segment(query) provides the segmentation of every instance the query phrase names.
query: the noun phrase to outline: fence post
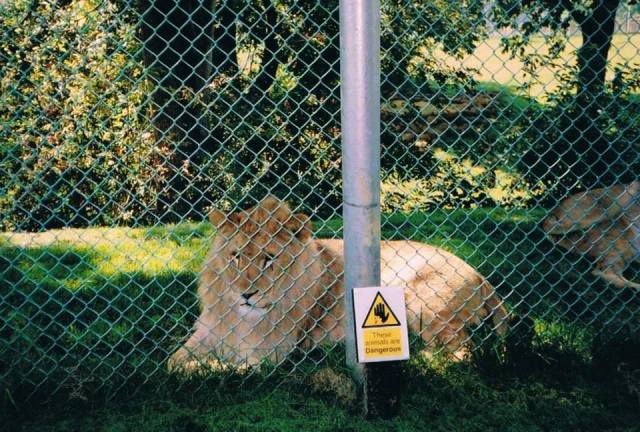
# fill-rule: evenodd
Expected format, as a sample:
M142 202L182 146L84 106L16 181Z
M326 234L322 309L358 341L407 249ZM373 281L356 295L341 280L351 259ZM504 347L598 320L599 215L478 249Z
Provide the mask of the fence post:
M354 287L380 286L380 0L340 0L341 120L342 124L344 216L345 291L346 357L362 395L365 415L387 417L396 414L399 385L397 364L382 363L365 366L357 363L352 291Z

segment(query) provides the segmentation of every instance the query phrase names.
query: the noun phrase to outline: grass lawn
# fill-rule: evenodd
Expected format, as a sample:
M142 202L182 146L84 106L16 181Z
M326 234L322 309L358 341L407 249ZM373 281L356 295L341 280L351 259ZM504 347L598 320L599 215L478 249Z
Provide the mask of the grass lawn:
M4 300L0 305L0 384L1 390L0 429L45 431L106 430L110 431L213 430L514 430L523 431L546 430L637 430L640 345L624 337L638 334L640 295L609 287L589 276L587 261L563 253L543 238L538 226L545 210L476 209L395 215L383 219L383 237L421 240L445 248L468 260L490 279L518 317L504 353L493 350L491 344L482 345L469 363L453 364L415 360L406 365L407 389L400 417L393 420L367 422L358 417L352 402L341 401L335 388L309 388L314 372L327 366L342 371L341 347L334 347L294 367L284 365L273 370L241 376L229 373L182 382L164 372L164 361L188 332L197 312L195 293L198 271L213 232L210 225L190 223L145 229L116 228L72 229L33 234L2 234L0 241L0 273ZM316 223L318 237L340 236L341 219Z
M442 53L438 53L438 58L444 59L448 64L458 67L462 66L477 69L477 73L473 75L479 82L495 83L513 88L517 87L531 79L524 75L522 62L517 58L510 58L508 54L502 52L500 44L500 38L490 38L481 42L473 53L459 60ZM538 73L527 96L544 100L544 95L557 88L559 84L557 80L558 73L566 69L568 65L576 65L576 51L582 45L581 36L574 36L569 39L564 51L558 68L548 67L539 68ZM612 79L614 68L628 63L637 65L638 61L637 55L640 44L640 34L617 34L613 36L612 46L609 53L609 66L607 76L608 80ZM542 37L535 37L527 48L527 53L548 53L548 46Z

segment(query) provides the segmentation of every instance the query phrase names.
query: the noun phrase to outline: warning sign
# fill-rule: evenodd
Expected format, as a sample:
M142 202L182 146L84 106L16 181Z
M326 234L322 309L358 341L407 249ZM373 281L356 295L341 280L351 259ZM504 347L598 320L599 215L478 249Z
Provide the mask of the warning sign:
M356 337L359 362L374 362L409 359L409 353L404 292L403 287L367 287L353 289L356 329Z
M392 310L379 292L378 291L362 326L363 328L382 327L400 326L400 323Z

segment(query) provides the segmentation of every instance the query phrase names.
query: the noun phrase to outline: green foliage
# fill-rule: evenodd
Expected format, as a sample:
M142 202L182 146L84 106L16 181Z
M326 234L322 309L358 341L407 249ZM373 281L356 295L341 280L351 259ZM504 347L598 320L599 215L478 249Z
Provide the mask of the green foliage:
M614 83L607 82L607 72L612 72L609 60L617 10L620 6L637 3L636 1L614 0L521 1L501 0L492 6L492 16L500 28L518 29L502 39L503 49L522 61L529 85L535 83L538 72L550 67L556 71L555 80L560 83L559 88L548 94L549 105L544 111L530 112L528 118L533 119L529 132L531 146L523 158L524 170L531 171L532 177L553 185L559 195L579 189L632 181L637 175L639 147L637 136L637 119L629 115L634 104L630 102L636 66L627 64L616 68ZM577 63L573 65L564 63L565 48L571 48L570 33L572 26L579 30L582 42L576 53ZM527 46L536 35L544 38L546 49L532 50ZM629 78L629 85L619 84Z
M207 113L207 123L214 126L212 134L221 145L214 155L199 167L202 176L212 179L214 184L201 188L209 190L209 201L229 200L247 205L269 192L286 198L293 204L326 217L340 209L341 164L338 87L339 83L338 14L338 1L320 2L306 1L277 1L279 22L272 23L277 39L284 41L270 59L267 55L258 36L264 24L256 13L263 9L257 5L238 9L242 46L241 57L280 62L273 85L265 92L259 91L256 80L262 75L264 66L244 68L241 74L216 76L202 100L201 111ZM412 87L412 92L435 91L430 82L439 82L443 85L460 86L466 75L459 71L455 72L436 61L433 53L426 55L423 51L427 45L457 54L470 51L482 35L482 24L480 2L449 3L439 2L414 8L401 7L393 1L383 2L383 73L387 78L384 85L386 92L394 91L397 86ZM457 25L479 30L468 34L441 31L446 27Z
M535 202L535 198L543 194L545 189L543 184L532 185L525 181L521 174L500 169L492 170L481 164L473 163L471 159L457 156L453 153L436 148L432 154L435 164L433 175L429 178L404 180L396 173L391 174L383 180L381 187L382 210L386 212L400 211L405 212L422 211L436 207L445 208L474 207L482 205L510 207L523 207Z
M277 1L277 26L263 18L264 4L232 2L238 21L238 58L250 59L238 74L215 73L207 87L196 94L186 88L153 87L146 79L154 76L154 68L145 70L140 61L142 47L134 28L135 14L120 3L85 1L65 3L10 2L0 10L1 25L8 29L0 42L0 55L4 62L0 78L0 118L5 125L0 131L0 222L3 229L20 230L108 224L149 224L161 220L200 219L212 202L230 205L271 192L326 218L340 211L341 167L338 85L338 28L337 1ZM434 119L415 109L383 117L382 156L386 209L425 210L438 202L448 207L484 205L529 206L544 190L554 189L558 178L573 184L572 161L563 155L564 133L582 109L570 100L576 86L577 71L564 65L558 79L562 84L544 106L524 97L515 101L508 89L483 93L465 69L440 59L439 52L459 59L471 52L486 35L482 2L420 2L410 6L400 1L382 1L382 97L425 100L446 127L433 132ZM616 78L598 103L601 109L593 124L602 130L615 180L624 181L637 171L637 132L636 105L637 71L631 65L617 71ZM494 11L499 26L508 24L523 11L531 14L520 35L505 39L505 48L521 57L532 74L548 61L560 60L569 18L547 2L498 2ZM164 91L176 110L183 113L172 128L158 129L150 123L160 108L151 109L149 95ZM256 83L268 59L262 39L267 31L273 31L280 46L272 59L278 63L275 79L265 93ZM464 111L443 116L459 98L471 100L485 93L492 95L491 109L469 117ZM528 57L524 45L543 27L553 29L541 58ZM208 135L207 150L190 148L198 139L186 120L199 112ZM406 142L399 138L406 132L419 134L427 129L433 139ZM452 155L453 159L438 158L436 149ZM519 173L532 173L525 181Z
M51 2L13 1L0 8L0 26L8 31L0 40L0 57L3 65L0 74L0 120L4 125L0 131L0 224L3 229L40 229L44 227L129 223L139 219L142 211L153 207L155 196L154 187L163 175L153 167L162 154L153 146L151 134L145 131L143 112L148 90L141 69L133 57L138 48L131 26L124 21L111 2L86 1L69 2L65 7Z
M219 176L215 189L222 191L235 202L247 197L259 198L268 191L284 197L308 210L327 217L340 209L341 165L338 86L339 82L339 34L337 1L321 2L306 1L278 1L279 16L282 20L274 29L285 42L276 55L282 61L274 84L266 94L255 93L253 79L261 73L259 69L240 76L220 78L209 97L209 123L221 125L216 132L223 147L219 152L210 172L215 173L222 169L228 176ZM409 89L414 94L430 94L447 85L453 87L469 84L464 72L445 67L432 52L425 53L425 47L439 48L455 55L470 51L482 36L484 23L481 14L481 2L433 2L407 7L391 0L383 2L382 18L383 88L386 93ZM249 42L244 48L260 56L259 43L252 35L251 23L258 20L253 15L257 7L249 7L242 14ZM391 169L391 164L413 165L415 161L398 161L387 157L385 169ZM471 32L450 32L444 30L456 26L475 30ZM397 143L394 150L402 152L405 148Z
M10 2L0 13L2 27L8 29L0 42L0 52L5 64L0 81L2 100L0 118L6 125L0 132L0 211L3 230L36 230L51 227L124 224L130 225L201 217L211 202L238 202L247 197L259 197L268 192L296 198L305 208L328 215L339 208L340 173L338 72L338 2L276 1L277 23L265 22L263 3L232 3L231 8L238 18L237 45L229 55L252 59L251 66L241 66L241 73L230 76L213 68L210 84L201 91L191 86L179 65L161 63L180 60L167 48L157 47L159 60L145 70L141 63L141 35L136 32L134 10L112 2L33 3L25 0ZM425 53L425 47L436 47L454 55L471 51L484 32L480 2L435 2L410 8L390 0L383 2L383 66L387 91L407 82L418 92L430 87L429 82L451 85L467 85L465 73L448 68L432 53ZM161 80L154 86L160 66L181 72L185 83ZM272 85L264 92L264 69L275 61L278 65ZM267 32L274 32L278 52L267 53L263 44ZM164 95L167 107L151 106L150 95ZM446 32L451 26L475 30L471 32ZM202 117L195 126L192 117Z
M573 127L577 117L585 110L575 99L576 76L570 68L560 75L560 85L555 91L549 94L549 103L538 107L531 107L525 110L525 118L531 122L525 133L520 139L528 144L519 163L529 180L535 182L543 181L554 196L561 197L577 185L583 188L582 181L572 169L577 162L577 156L571 152L567 144L567 131ZM599 108L591 115L592 126L599 131L600 139L598 143L591 143L596 152L602 171L598 179L605 184L627 183L633 181L640 170L640 140L640 118L637 114L640 110L640 101L637 97L637 92L640 88L638 78L640 71L636 65L617 68L615 78L607 84L604 91L591 103Z
M475 0L454 2L443 0L424 2L414 2L410 7L404 2L396 0L382 0L381 5L382 10L381 23L381 61L382 73L385 80L383 87L393 87L398 88L412 82L422 86L428 83L435 83L439 85L469 83L470 79L465 70L455 69L440 60L437 54L438 49L456 57L471 53L481 39L486 36L486 32L482 1ZM452 31L452 29L464 29L464 31Z

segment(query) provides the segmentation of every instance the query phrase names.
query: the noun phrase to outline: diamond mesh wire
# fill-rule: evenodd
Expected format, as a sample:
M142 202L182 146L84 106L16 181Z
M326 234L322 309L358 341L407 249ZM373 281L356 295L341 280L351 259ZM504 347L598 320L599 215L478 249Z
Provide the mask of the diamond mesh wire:
M338 2L303 0L186 1L8 1L0 3L0 281L0 380L7 391L20 396L63 394L76 397L162 384L172 379L170 358L183 360L178 368L209 372L230 382L278 382L306 376L340 356L342 304L340 243L341 231L341 181ZM640 247L639 133L637 8L622 1L574 2L404 2L384 0L382 4L382 234L386 240L412 240L442 248L472 265L496 289L467 284L472 278L452 256L434 267L432 260L449 256L442 252L428 253L414 244L409 255L386 245L388 282L407 284L406 269L443 274L444 285L429 279L423 291L413 291L430 314L417 313L416 338L432 353L448 346L458 356L497 344L492 334L508 327L507 336L522 344L553 340L581 344L600 336L637 334L640 306L637 265ZM314 242L315 259L304 261L304 242ZM255 235L256 229L271 230L269 236Z

